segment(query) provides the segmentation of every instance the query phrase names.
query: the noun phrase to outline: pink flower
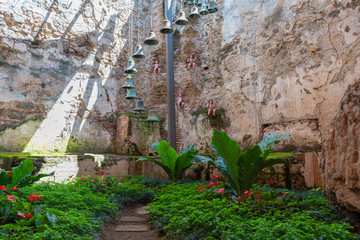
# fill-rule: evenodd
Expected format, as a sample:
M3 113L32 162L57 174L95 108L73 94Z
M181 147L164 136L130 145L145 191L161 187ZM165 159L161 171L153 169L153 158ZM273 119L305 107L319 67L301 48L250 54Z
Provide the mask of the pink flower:
M14 196L12 195L7 195L7 199L10 201L11 201L15 202Z
M25 215L23 213L19 212L18 211L17 215L23 218L25 218Z
M32 215L28 213L29 214L24 215L29 218L30 218L34 217Z
M83 177L81 178L79 179L81 180L85 180L85 178Z
M90 181L95 183L95 180L93 179Z
M220 193L224 191L226 189L223 188L221 188L216 191L219 193Z

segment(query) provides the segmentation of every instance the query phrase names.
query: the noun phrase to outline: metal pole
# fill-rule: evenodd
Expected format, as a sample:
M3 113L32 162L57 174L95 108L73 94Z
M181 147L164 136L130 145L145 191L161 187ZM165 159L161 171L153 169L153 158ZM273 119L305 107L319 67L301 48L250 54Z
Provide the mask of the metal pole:
M167 85L168 107L168 139L170 146L176 149L176 125L175 102L174 79L174 74L173 51L173 38L172 34L166 34L166 44L167 66ZM171 0L165 0L165 10L167 17L170 22L172 28L172 21Z

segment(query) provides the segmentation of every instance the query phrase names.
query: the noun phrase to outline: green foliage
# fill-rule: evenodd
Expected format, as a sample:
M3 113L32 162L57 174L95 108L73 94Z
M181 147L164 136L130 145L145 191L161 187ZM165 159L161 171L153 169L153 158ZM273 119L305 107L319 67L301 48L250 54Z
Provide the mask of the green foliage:
M252 147L243 152L235 141L229 138L225 132L214 130L212 141L212 149L216 157L216 163L211 159L203 157L197 158L203 162L208 162L213 165L223 174L237 194L240 195L245 191L250 189L256 178L263 169L267 167L270 167L276 164L287 164L284 160L277 158L266 158L281 140L289 136L290 134L280 137L276 134L265 137L259 144Z
M153 162L162 167L172 181L178 181L182 176L185 171L193 164L193 160L195 156L200 152L194 149L194 144L189 146L179 154L177 154L176 150L170 146L167 141L163 141L158 144L153 144L154 149L160 155L162 162L155 159L141 158L136 161L149 161Z
M153 223L157 227L171 239L192 240L209 239L228 239L232 240L247 239L257 240L270 239L309 239L339 239L348 240L355 236L347 230L350 226L346 223L337 220L332 207L328 205L327 201L320 192L313 192L299 193L288 191L272 189L267 186L261 188L255 187L252 194L248 193L249 197L231 198L231 192L227 191L227 186L222 185L206 189L201 185L193 184L172 184L165 187L157 194L154 202L150 203L150 211ZM226 188L219 194L218 189ZM278 201L280 196L282 197L283 201Z
M60 184L58 183L42 183L23 188L16 192L15 204L28 201L30 193L38 193L45 201L36 201L33 210L32 224L27 224L19 225L23 218L16 214L8 219L8 224L0 226L0 239L92 239L97 238L97 234L104 221L106 221L117 214L120 207L125 203L143 201L147 202L153 199L154 193L137 183L129 183L121 179L112 177L106 178L101 175L98 179L91 177L76 179L72 182ZM40 207L43 213L39 217Z
M40 179L44 177L51 176L47 174L40 174L36 176L30 176L33 170L35 169L33 165L32 160L28 159L27 159L23 161L22 161L20 165L16 167L11 171L5 171L1 169L0 170L0 185L4 185L8 188L17 186L21 188L32 184Z

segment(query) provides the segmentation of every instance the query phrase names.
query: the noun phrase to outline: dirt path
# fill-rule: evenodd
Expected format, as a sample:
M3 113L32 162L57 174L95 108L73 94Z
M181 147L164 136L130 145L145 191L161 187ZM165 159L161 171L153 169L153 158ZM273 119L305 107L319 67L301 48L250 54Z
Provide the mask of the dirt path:
M146 204L136 204L131 206L125 206L121 211L120 215L115 219L106 224L104 229L101 234L101 239L104 240L157 240L162 238L157 235L157 231L152 229L150 224L148 223L149 217L145 210Z

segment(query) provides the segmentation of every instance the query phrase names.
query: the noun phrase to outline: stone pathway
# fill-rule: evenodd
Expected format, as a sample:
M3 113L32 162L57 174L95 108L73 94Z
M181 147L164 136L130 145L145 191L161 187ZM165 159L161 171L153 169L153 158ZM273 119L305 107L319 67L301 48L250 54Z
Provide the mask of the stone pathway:
M101 240L154 240L161 239L161 237L157 235L157 231L151 229L151 225L148 223L149 219L148 213L146 211L146 205L142 204L131 205L122 209L119 217L106 224L106 225L101 235Z

